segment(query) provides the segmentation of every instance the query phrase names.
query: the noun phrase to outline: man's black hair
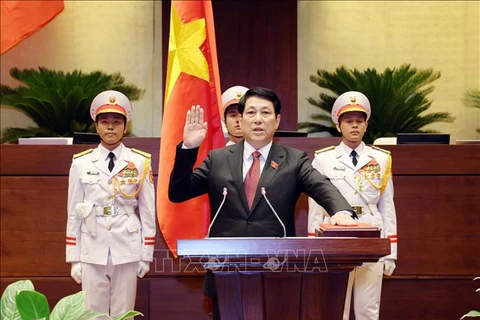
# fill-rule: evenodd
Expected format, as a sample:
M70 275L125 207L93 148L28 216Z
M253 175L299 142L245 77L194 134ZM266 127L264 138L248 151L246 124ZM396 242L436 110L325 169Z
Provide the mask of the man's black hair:
M281 103L278 97L275 92L270 89L262 87L256 87L248 90L241 98L238 104L238 110L240 114L244 114L243 113L245 109L245 104L248 98L255 96L271 101L274 107L275 116L279 115L281 111Z

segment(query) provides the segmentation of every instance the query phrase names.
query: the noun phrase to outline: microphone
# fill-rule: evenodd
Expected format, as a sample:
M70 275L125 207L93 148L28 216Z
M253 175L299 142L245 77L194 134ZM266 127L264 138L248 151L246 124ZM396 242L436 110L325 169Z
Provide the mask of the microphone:
M209 226L207 234L207 238L211 237L210 236L210 231L221 209L226 199L227 193L227 189L225 186L223 189L223 199L215 214L213 219Z
M261 187L261 192L267 203L275 215L277 219L281 225L283 229L283 233L284 233L283 237L286 237L286 229L284 224L269 201L266 195L266 191L264 187Z

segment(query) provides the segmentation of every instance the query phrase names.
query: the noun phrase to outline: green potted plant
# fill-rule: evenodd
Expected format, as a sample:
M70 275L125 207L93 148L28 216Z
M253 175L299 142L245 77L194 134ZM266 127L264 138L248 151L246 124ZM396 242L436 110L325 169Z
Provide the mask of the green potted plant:
M123 314L111 317L105 314L86 309L86 305L85 292L81 291L77 293L63 298L56 304L51 313L46 297L34 289L33 283L29 280L20 280L7 286L0 300L0 305L1 309L0 314L2 320L35 320L39 319L54 320L85 320L94 319L99 316L105 316L110 319L117 320L127 319L142 314L136 311L129 311Z
M7 128L2 131L1 143L16 143L18 138L31 137L72 137L74 132L94 132L94 125L89 113L90 103L97 94L105 90L114 90L121 91L131 100L138 100L144 94L143 90L132 84L125 83L125 79L119 73L109 74L99 71L87 73L77 70L70 72L55 71L42 67L37 69L24 69L12 68L9 75L23 83L15 89L2 84L0 88L1 98L0 102L2 108L12 108L25 114L36 123L38 127L19 128L15 127Z
M360 91L368 97L372 107L372 112L368 128L364 141L371 144L378 137L395 137L398 132L436 132L432 130L423 129L427 125L438 122L453 122L455 118L446 112L425 113L430 107L432 102L426 97L435 89L431 84L440 77L440 73L431 69L421 70L412 68L408 63L397 68L387 68L381 73L369 68L363 71L356 69L351 70L343 66L332 72L324 70L318 70L316 75L311 75L309 80L324 89L319 95L319 99L307 98L309 103L320 109L318 113L309 116L316 122L300 122L298 126L302 129L307 129L307 132L327 132L334 137L340 135L330 117L331 110L337 96L347 91ZM325 89L334 94L324 93Z
M467 107L476 108L480 109L480 90L476 89L472 89L465 92L462 100L465 106ZM480 133L480 128L476 128L476 132Z

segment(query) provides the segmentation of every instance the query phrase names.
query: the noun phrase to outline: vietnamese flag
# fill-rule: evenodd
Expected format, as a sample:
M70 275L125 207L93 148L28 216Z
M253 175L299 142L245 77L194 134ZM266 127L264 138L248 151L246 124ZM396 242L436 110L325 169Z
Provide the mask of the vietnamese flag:
M1 55L5 52L27 37L39 30L61 12L64 10L64 4L62 0L43 1L9 0L0 0L1 10Z
M168 189L170 174L172 170L177 146L183 139L183 132L187 111L194 105L200 105L204 110L205 120L208 124L207 135L199 150L196 166L203 161L211 149L225 146L225 141L222 129L219 104L221 97L219 74L216 49L213 14L211 1L180 1L173 0L171 6L169 46L167 72L165 84L165 94L157 190L157 215L161 231L168 247L176 257L177 239L196 239L205 237L210 223L210 212L208 195L204 195L179 204L171 203L168 198Z

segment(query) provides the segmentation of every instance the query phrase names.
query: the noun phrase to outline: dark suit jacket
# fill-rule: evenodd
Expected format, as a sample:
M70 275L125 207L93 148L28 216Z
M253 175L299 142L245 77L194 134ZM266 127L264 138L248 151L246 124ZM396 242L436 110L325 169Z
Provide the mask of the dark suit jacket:
M243 184L242 165L244 142L223 148L212 150L200 166L192 171L199 149L182 149L178 146L173 170L170 177L169 194L170 201L181 202L208 193L210 201L211 215L212 219L223 199L223 187L227 188L228 193L224 203L211 229L210 237L283 237L283 229L262 195L261 187L265 188L267 198L285 225L287 236L295 236L294 216L296 203L301 192L305 192L319 203L331 214L341 210L352 211L351 207L328 178L322 175L312 167L306 153L293 148L278 145L273 143L261 175L251 213L249 211Z
M261 191L261 187L265 188L268 199L285 226L287 236L295 236L294 216L296 203L302 191L314 199L331 214L344 210L353 212L352 208L329 179L312 167L306 153L290 147L281 146L273 143L260 178L251 213L248 208L243 182L242 166L244 145L243 140L241 143L210 151L207 157L197 168L193 169L199 149L182 149L180 144L177 148L174 166L170 177L169 192L169 199L173 202L181 202L208 193L210 202L212 220L223 199L223 188L227 188L227 195L224 203L210 231L210 237L283 237L283 228L263 197ZM204 291L208 296L215 296L215 288L213 276L207 272L207 279Z

